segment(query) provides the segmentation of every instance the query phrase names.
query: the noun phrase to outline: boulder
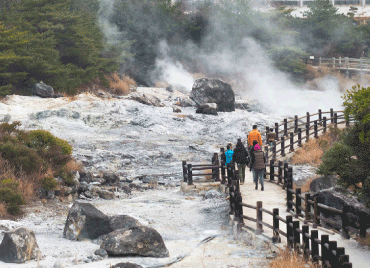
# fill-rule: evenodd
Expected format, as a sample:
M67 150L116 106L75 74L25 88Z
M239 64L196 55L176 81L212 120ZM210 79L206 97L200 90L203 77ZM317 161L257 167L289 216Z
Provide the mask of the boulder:
M158 98L150 94L142 94L142 95L137 93L133 93L132 95L131 93L131 99L139 102L146 105L150 105L158 107L162 107L164 106Z
M54 94L54 89L50 86L47 85L41 81L40 82L35 84L32 89L32 94L38 96L42 97L43 98L52 98Z
M111 267L114 268L142 268L142 266L135 264L131 263L127 263L128 262L124 263L119 263Z
M326 177L325 176L319 177L313 180L312 181L310 184L310 191L314 193L318 192L318 191L330 188L336 186L337 178L337 176L335 175L330 175Z
M64 228L63 237L70 240L93 239L105 234L111 232L109 217L104 214L99 210L92 205L88 203L75 202L69 211L66 223Z
M110 173L105 173L104 172L103 177L105 181L104 183L110 185L115 185L119 183L120 179L116 174Z
M235 95L230 85L218 79L201 78L201 79L196 80L192 88L191 92L190 97L198 106L207 103L216 103L218 107L217 111L230 112L235 110Z
M180 99L178 103L178 106L183 107L191 107L196 106L196 105L192 100L188 99Z
M332 187L327 189L319 191L312 196L312 198L317 197L319 202L331 207L341 210L346 205L351 213L355 215L363 215L366 219L360 219L366 221L364 222L369 222L370 218L370 211L365 206L358 198L358 197L350 193L347 189L339 187ZM331 212L323 209L319 212L325 217L336 222L341 225L342 221L341 216L337 214L334 214ZM349 222L350 226L355 227L356 224L359 224L359 220L357 218L349 216ZM340 229L336 226L332 226L331 224L322 221L322 225L327 228Z
M92 174L89 172L80 172L80 181L84 181L88 183L92 181Z
M131 188L127 185L125 185L127 184L122 182L120 183L119 184L119 189L123 191L123 192L127 194L131 194Z
M100 198L108 200L114 199L115 197L114 193L106 190L101 190L97 192L99 193L98 194Z
M174 107L173 108L173 112L176 113L181 113L182 112L180 108Z
M4 262L11 263L22 263L31 259L36 259L41 253L38 246L35 236L34 232L25 228L18 228L13 231L5 232L4 237L0 246L0 260Z
M109 218L110 225L112 230L125 229L130 229L130 228L142 226L139 222L139 221L127 215L116 215Z
M169 92L173 92L174 90L173 91L173 87L174 86L170 85L166 87L166 90Z
M107 254L106 250L102 249L98 249L93 253L96 255L104 258L108 256L108 252Z
M168 249L166 247L161 236L155 229L147 227L141 226L139 227L134 227L130 229L120 229L112 232L102 237L102 242L100 247L108 252L109 255L119 256L132 255L137 255L151 257L168 257L169 255Z
M214 115L218 115L216 110L215 108L211 108L208 104L203 104L201 105L197 108L196 113L207 114Z
M52 98L59 98L64 97L64 95L59 93L55 93L57 94L53 94Z

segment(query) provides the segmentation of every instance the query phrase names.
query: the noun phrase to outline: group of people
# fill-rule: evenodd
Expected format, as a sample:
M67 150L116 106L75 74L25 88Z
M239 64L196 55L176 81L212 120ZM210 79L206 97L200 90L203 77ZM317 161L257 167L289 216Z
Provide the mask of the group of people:
M241 139L238 139L234 151L230 142L227 146L227 150L222 156L226 166L229 163L236 163L239 171L240 184L244 184L245 180L245 170L247 166L253 174L253 180L255 184L255 190L258 190L258 180L261 185L261 191L264 191L264 177L266 158L264 153L262 150L262 140L261 133L257 130L257 125L253 125L253 129L248 135L247 144L248 150L244 145ZM273 129L270 129L270 133L268 133L267 140L269 143L271 149L272 144L275 139L275 133L273 133Z

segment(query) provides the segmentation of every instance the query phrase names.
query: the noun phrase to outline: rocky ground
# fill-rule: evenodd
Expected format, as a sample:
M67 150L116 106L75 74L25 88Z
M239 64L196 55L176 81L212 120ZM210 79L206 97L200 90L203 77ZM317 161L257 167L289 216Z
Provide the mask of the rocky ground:
M209 163L212 155L229 142L235 143L239 137L245 140L253 124L257 123L261 130L283 120L283 115L264 113L239 96L244 108L231 113L219 112L218 116L197 114L194 107L181 107L177 105L188 101L188 94L178 91L170 92L163 89L139 88L133 96L146 97L154 106L140 103L131 96L116 98L102 94L100 98L90 94L82 94L72 98L44 99L37 97L10 95L0 103L0 120L12 122L16 120L21 121L23 129L44 129L61 138L65 139L73 145L73 156L84 165L85 171L91 174L91 178L81 183L90 190L104 183L104 174L114 174L121 182L121 186L108 189L114 195L112 200L101 199L101 195L73 195L90 202L107 215L126 214L138 219L142 224L155 228L162 236L170 252L170 258L163 259L145 258L112 258L100 260L93 252L100 247L88 241L76 242L61 238L72 196L37 202L28 208L25 216L16 222L1 221L3 231L19 226L25 227L34 231L42 254L42 259L22 264L1 264L3 267L106 267L122 261L129 261L140 264L144 267L159 267L173 261L172 267L215 267L211 262L218 258L223 260L221 267L266 267L266 257L271 256L270 247L249 242L245 244L234 241L227 230L227 203L224 196L203 200L202 196L188 196L181 193L178 186L182 178L181 161L186 160L193 163ZM198 243L211 236L210 247ZM180 113L173 113L173 106L182 109ZM183 260L176 262L179 256L186 256Z

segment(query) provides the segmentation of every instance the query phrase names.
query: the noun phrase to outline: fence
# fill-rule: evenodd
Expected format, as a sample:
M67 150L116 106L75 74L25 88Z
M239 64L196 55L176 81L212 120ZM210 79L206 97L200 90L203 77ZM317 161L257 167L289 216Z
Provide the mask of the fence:
M370 61L369 59L359 58L350 58L346 57L342 58L341 57L337 58L333 57L334 58L324 58L321 57L313 59L307 60L307 63L316 66L320 67L324 67L333 68L338 70L345 71L348 77L350 71L360 72L361 74L370 72Z
M296 114L292 120L284 119L283 123L275 123L274 132L276 133L272 148L272 152L270 156L269 151L269 147L267 144L264 149L267 160L272 160L276 161L278 153L283 157L286 155L286 149L290 148L288 152L294 152L296 147L302 147L302 141L308 142L311 136L318 138L320 132L326 133L328 126L327 122L329 121L335 127L343 123L348 127L352 118L346 120L342 111L334 111L332 107L329 112L322 112L320 108L317 113L311 115L308 111L305 116L299 117ZM266 127L266 131L262 133L267 136L269 132L269 127ZM330 117L323 116L328 113ZM289 141L288 145L285 144ZM342 121L337 121L342 119Z
M284 119L282 124L275 123L276 141L280 138L280 142L274 141L272 157L265 166L269 168L269 172L265 172L265 178L269 178L270 182L276 183L286 190L287 202L287 211L293 214L283 218L279 216L279 209L275 208L271 211L264 209L262 201L257 201L256 206L243 203L239 185L239 173L235 169L235 165L231 164L226 165L218 160L218 153L214 153L211 164L199 165L186 164L186 160L182 162L184 183L193 184L193 176L199 176L212 175L213 181L221 181L221 184L227 184L229 190L230 214L234 214L234 218L239 224L239 228L244 225L244 220L248 220L256 223L256 234L263 233L263 226L272 229L273 233L272 242L281 242L280 234L286 237L288 246L315 262L321 262L322 267L352 267L344 248L337 246L337 241L330 241L328 235L321 235L321 239L319 239L317 230L309 230L307 223L312 223L314 229L321 225L322 221L333 225L340 229L343 237L349 239L349 230L363 237L366 235L367 222L365 214L355 213L345 206L341 210L324 205L317 197L311 198L309 193L302 195L300 188L293 190L293 168L281 161L275 164L277 153L285 156L285 149L290 148L290 152L294 151L295 144L302 147L302 140L308 141L312 134L316 139L321 130L324 134L327 130L327 120L335 127L339 124L344 123L349 126L351 119L338 122L338 119L343 119L344 115L337 115L343 111L334 111L330 108L330 112L319 112L311 115L307 112L305 116L299 118L295 116L293 120ZM243 215L243 208L256 210L256 218ZM340 224L328 218L323 214L340 215L342 223ZM211 173L193 174L194 170L211 170ZM288 135L288 130L294 130L289 135L290 144L285 147L285 142ZM263 219L264 213L272 217L270 223ZM296 219L300 218L304 220L304 224L300 228L300 220L293 221L293 217ZM301 125L305 125L305 131L306 135L302 137ZM285 230L280 228L280 223L285 224ZM264 146L268 158L268 146ZM329 119L322 115L330 113ZM317 120L310 120L314 116L318 116ZM305 123L299 123L301 119L305 119ZM280 150L275 150L280 143ZM266 136L269 131L266 126ZM221 153L225 150L221 147ZM358 221L350 221L354 218ZM296 135L297 140L293 141Z

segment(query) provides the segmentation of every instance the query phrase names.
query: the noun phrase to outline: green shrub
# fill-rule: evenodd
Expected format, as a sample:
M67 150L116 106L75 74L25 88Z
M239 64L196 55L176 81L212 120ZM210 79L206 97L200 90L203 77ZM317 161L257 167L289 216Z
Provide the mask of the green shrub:
M46 177L42 179L42 188L44 188L46 190L51 190L55 189L57 185L57 181L52 177Z
M74 180L73 179L73 175L71 173L64 169L63 169L59 171L58 175L64 182L67 186L72 186L76 184Z
M18 121L14 121L12 124L6 123L4 123L0 124L0 133L7 133L9 134L14 132L18 132L18 131L17 127L21 125L22 124Z
M18 183L11 179L6 179L0 182L0 201L5 203L6 204L8 213L12 215L16 215L20 214L21 210L20 211L20 206L25 204L25 201L21 194L18 190Z
M35 149L30 148L22 144L15 144L9 141L5 143L0 143L0 153L3 158L7 160L10 164L14 166L16 174L17 173L24 170L27 174L34 173L41 171L44 165L44 161L40 156Z
M62 153L66 155L70 155L72 152L72 146L68 144L68 142L64 140L58 138L52 135L49 131L41 130L34 130L29 132L30 147L38 149L46 149L46 150L55 145L60 147Z

